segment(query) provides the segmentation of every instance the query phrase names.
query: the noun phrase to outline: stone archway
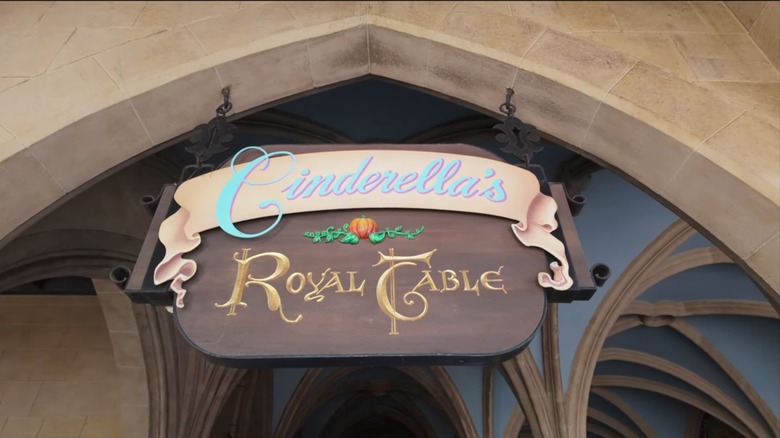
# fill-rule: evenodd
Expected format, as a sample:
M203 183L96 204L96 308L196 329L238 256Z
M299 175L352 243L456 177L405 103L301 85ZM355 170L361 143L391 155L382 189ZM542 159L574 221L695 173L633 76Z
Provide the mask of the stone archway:
M371 73L439 93L492 113L503 99L505 87L515 87L519 117L635 180L702 227L703 231L723 244L777 301L780 279L775 268L780 260L778 252L777 130L749 98L738 101L687 82L680 74L546 25L534 13L522 20L495 7L453 3L413 4L332 2L321 4L262 4L218 14L185 27L174 25L164 31L102 51L11 87L0 95L3 154L0 169L3 186L11 187L24 180L27 190L3 190L0 201L18 207L0 220L0 234L8 241L34 217L90 181L207 120L218 102L221 86L232 86L236 114L332 84ZM247 39L223 31L229 25L249 27L254 33ZM47 120L46 124L30 124L32 118Z
M520 16L510 6L509 14L494 7L451 2L425 3L333 2L316 4L257 4L243 10L209 13L187 23L165 24L162 30L96 52L10 86L0 77L0 186L25 188L0 191L0 203L15 206L0 217L0 246L19 234L36 217L99 179L209 119L220 100L219 89L229 85L233 91L236 115L369 74L387 78L451 98L494 115L507 87L514 87L519 117L639 183L713 237L751 273L777 305L780 291L777 174L777 109L766 110L750 82L735 81L746 93L719 92L693 82L682 72L631 53L631 47L618 51L580 37L532 13ZM246 31L239 36L225 30L239 27ZM93 12L85 10L76 15L87 17Z

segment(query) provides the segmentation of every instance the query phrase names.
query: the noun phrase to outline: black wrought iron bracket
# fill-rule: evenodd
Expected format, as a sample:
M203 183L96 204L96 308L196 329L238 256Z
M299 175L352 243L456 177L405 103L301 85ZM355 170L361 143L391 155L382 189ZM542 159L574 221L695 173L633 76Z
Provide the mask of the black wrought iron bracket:
M146 303L158 306L172 306L174 301L174 293L167 284L155 285L154 280L154 269L162 260L165 254L165 247L158 244L158 237L160 226L164 220L178 210L178 206L173 199L176 188L175 184L168 184L163 187L158 208L154 211L152 220L134 268L132 271L122 267L114 268L111 272L110 277L128 296L135 303Z
M160 216L157 211L161 200L167 189L171 198L173 191L180 184L198 175L214 170L214 165L207 162L213 155L228 150L226 144L233 139L233 131L238 128L227 121L227 113L231 111L233 107L230 97L230 88L226 87L221 90L223 101L215 110L215 116L209 122L196 126L189 138L191 145L184 149L195 157L195 163L183 167L178 182L172 185L165 185L157 195L143 195L138 202L153 215L153 226L156 222L157 227L151 226L156 231L160 223L165 216ZM111 271L110 277L121 289L126 289L128 282L133 278L131 270L126 267L118 266ZM160 301L168 305L173 296L166 286L159 290L159 296L163 297ZM166 214L171 207L169 201L165 206ZM129 293L132 299L134 297L133 293ZM161 253L154 256L161 257Z
M551 289L546 290L548 302L571 302L575 300L589 300L593 295L607 280L610 274L609 266L601 263L588 267L580 240L573 220L580 212L587 201L586 197L580 194L571 197L562 183L548 182L543 166L532 163L533 155L543 150L543 145L539 144L541 137L535 126L523 122L515 116L517 108L511 101L515 90L507 88L505 101L499 107L499 111L506 116L504 122L492 126L500 132L496 136L496 140L504 144L500 151L513 155L520 161L519 166L536 174L540 181L542 191L553 198L558 206L557 219L560 226L552 233L565 245L567 258L570 262L571 274L575 284L565 292Z
M530 163L534 154L543 150L543 146L539 143L541 138L535 126L526 123L515 117L516 107L512 102L512 96L515 94L513 89L507 87L505 102L499 106L499 111L506 116L503 122L492 126L501 132L495 136L497 141L504 144L500 149L501 151L512 155L520 160L519 166L533 172L538 172L541 181L546 181L547 179L545 172L542 166Z
M230 100L230 87L222 88L223 102L220 106L216 108L215 115L208 123L195 126L193 134L188 138L192 145L184 149L195 156L195 163L184 167L181 174L180 183L189 179L200 173L214 171L214 165L205 163L209 158L215 154L228 150L228 147L224 144L230 142L233 138L233 132L237 127L227 121L226 114L234 108Z
M224 102L216 108L214 117L209 122L196 126L188 140L193 144L184 149L195 157L195 163L186 166L182 169L179 180L174 184L178 185L198 175L214 170L214 165L206 162L214 155L228 150L226 144L233 139L233 132L237 129L235 125L229 123L226 116L234 107L230 99L230 88L226 87L221 90ZM139 202L153 214L159 203L162 192L157 195L143 195Z
M588 267L583 248L573 218L581 209L586 199L580 195L570 198L563 183L551 182L543 182L542 191L553 198L558 206L556 217L559 227L551 233L564 244L566 256L570 264L570 273L574 283L572 287L567 290L562 291L546 288L547 302L568 303L574 301L589 300L599 287L603 286L610 276L610 268L601 262Z

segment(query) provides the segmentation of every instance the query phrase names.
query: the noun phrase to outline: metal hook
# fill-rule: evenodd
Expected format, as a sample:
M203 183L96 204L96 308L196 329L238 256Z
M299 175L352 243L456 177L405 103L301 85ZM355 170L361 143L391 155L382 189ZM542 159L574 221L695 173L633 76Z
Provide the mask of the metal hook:
M223 104L219 106L216 110L217 116L225 116L227 112L232 111L233 105L230 99L230 87L226 87L222 89L223 100Z
M501 112L509 117L513 116L517 108L512 104L511 99L514 94L514 90L511 88L507 88L505 102L501 104L499 108L500 112Z

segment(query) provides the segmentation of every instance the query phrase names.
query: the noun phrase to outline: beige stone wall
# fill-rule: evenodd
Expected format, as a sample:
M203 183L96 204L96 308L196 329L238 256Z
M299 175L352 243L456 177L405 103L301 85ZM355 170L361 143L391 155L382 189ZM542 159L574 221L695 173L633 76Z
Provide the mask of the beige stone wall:
M506 87L515 87L520 118L628 174L707 229L768 287L780 293L780 222L776 214L780 201L780 86L778 70L757 47L764 21L771 18L777 2L767 5L750 28L750 34L723 2L223 2L0 2L0 47L5 61L0 65L0 185L13 187L24 181L23 190L0 190L0 205L14 205L0 219L0 246L19 233L31 217L101 173L211 118L222 86L232 85L236 113L311 89L371 73L432 90L495 113Z
M430 89L494 112L507 87L515 87L520 118L628 174L700 224L770 288L780 293L780 222L775 214L780 204L780 74L757 46L763 21L771 18L777 2L767 5L748 31L722 2L507 2L0 2L0 49L3 53L0 78L0 184L13 186L25 180L25 190L0 190L0 204L15 206L0 217L0 236L16 236L32 216L106 170L211 118L222 86L233 86L235 111L242 111L318 87L371 73Z
M719 241L780 300L780 221L776 215L780 202L780 88L778 71L759 48L763 27L771 30L777 2L766 5L750 28L750 34L723 2L223 2L0 2L0 186L21 188L0 191L0 204L13 206L0 216L0 246L19 233L31 217L105 171L211 118L222 86L233 86L236 113L322 86L371 73L432 90L494 112L507 87L515 87L520 117L603 162L622 170L701 225Z
M119 375L115 364L111 341L97 296L0 296L0 438L116 438L122 435L119 406Z
M756 44L773 64L776 68L780 69L780 2L776 1L728 1L724 2L744 27Z

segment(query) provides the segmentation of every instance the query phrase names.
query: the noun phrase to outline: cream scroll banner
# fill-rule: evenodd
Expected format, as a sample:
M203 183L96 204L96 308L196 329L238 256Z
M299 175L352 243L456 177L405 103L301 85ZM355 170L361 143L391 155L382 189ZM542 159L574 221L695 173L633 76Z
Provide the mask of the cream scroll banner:
M406 208L469 212L508 218L518 222L510 227L522 244L543 249L559 261L550 263L552 275L546 272L537 274L540 286L561 290L569 289L573 285L563 243L550 234L558 227L555 218L557 206L553 198L540 192L540 185L534 173L507 163L480 157L419 151L382 150L317 152L295 155L289 152L268 152L258 147L248 147L237 153L229 166L187 181L177 188L173 199L182 207L161 224L159 237L167 252L154 271L155 284L172 281L171 287L177 294L176 305L181 308L186 290L182 284L196 274L197 263L183 256L200 245L200 232L218 227L235 237L257 239L275 227L286 214L325 210L387 208ZM265 217L276 217L276 221L265 230L252 233L241 231L240 222ZM236 159L248 150L257 150L261 155L248 163L235 164Z

